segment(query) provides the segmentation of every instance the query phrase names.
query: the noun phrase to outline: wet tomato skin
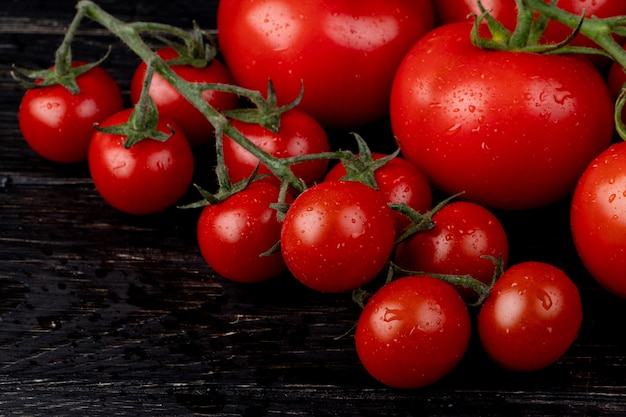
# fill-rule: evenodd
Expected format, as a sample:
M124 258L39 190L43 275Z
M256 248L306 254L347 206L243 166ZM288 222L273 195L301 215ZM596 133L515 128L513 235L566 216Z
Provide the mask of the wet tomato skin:
M577 337L582 321L582 304L577 287L560 268L541 262L523 262L508 269L497 281L488 297L481 307L477 319L477 327L481 343L488 355L503 368L515 371L535 371L553 364L561 358Z
M626 230L626 143L620 142L612 145L592 162L581 177L573 194L570 210L570 224L575 247L585 267L596 281L609 291L621 297L626 298Z
M441 379L452 371L462 359L469 343L471 328L470 317L466 306L459 294L452 286L436 278L426 275L399 278L383 286L368 300L358 320L355 336L357 353L361 362L370 375L380 382L390 387L406 389L420 388L431 384Z

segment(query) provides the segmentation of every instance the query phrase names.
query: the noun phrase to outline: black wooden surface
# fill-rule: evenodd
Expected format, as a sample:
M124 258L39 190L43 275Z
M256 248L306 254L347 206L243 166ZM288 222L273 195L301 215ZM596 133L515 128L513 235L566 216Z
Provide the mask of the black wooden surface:
M499 213L511 240L511 261L542 260L563 268L580 287L584 305L584 321L579 338L560 362L545 370L523 375L502 371L489 362L474 339L460 367L440 382L421 390L402 391L387 389L370 378L359 364L350 332L360 312L348 295L325 295L306 290L287 275L260 285L248 286L231 283L213 275L202 259L195 243L195 223L198 212L174 209L158 215L143 217L126 216L108 207L95 192L85 164L66 166L50 163L34 155L20 136L16 114L23 91L9 77L10 64L43 69L52 63L53 53L74 13L74 1L2 0L0 7L0 305L0 416L180 416L191 415L246 416L621 416L626 415L626 347L623 336L626 303L598 287L584 271L572 247L568 227L567 201L539 210L521 213ZM189 27L193 17L204 27L214 27L216 1L105 0L99 4L123 20L152 20ZM96 60L111 43L114 52L104 66L119 80L125 93L137 59L97 24L85 24L74 47L74 57ZM210 182L211 149L198 149L198 183ZM381 134L381 140L391 141L388 129L363 129L359 132L366 138Z

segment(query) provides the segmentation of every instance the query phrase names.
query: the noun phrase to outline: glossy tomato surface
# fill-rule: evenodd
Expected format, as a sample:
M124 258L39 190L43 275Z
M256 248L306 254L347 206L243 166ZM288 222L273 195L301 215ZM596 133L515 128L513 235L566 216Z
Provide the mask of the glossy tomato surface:
M385 196L389 204L397 204L404 203L416 211L423 214L429 211L432 207L432 192L426 176L411 163L400 157L394 157L374 172L375 179L379 192ZM396 233L399 237L404 229L412 223L406 215L394 210L393 215L396 227ZM339 163L331 168L324 178L324 181L339 180L346 175L347 171L343 164ZM373 160L378 160L388 155L380 153L372 153Z
M160 75L155 73L150 83L149 94L157 107L161 117L174 122L182 129L189 142L193 145L209 142L213 137L214 128L203 114L184 98L181 93ZM172 65L171 69L184 80L194 83L211 83L234 84L234 81L229 71L223 63L215 59L206 66L197 68L190 65ZM238 99L234 94L216 91L204 90L203 96L206 101L217 110L229 110L237 107ZM143 86L146 72L146 62L141 62L136 69L131 82L131 99L134 104L139 100ZM158 55L166 61L179 57L178 53L171 46L157 51Z
M93 136L89 149L88 160L89 168L95 187L105 201L118 210L132 214L149 214L162 211L174 205L186 192L191 184L194 168L194 160L190 145L181 130L177 129L174 124L174 134L164 142L147 138L140 141L129 148L124 147L126 136L97 131ZM119 125L127 122L132 110L128 109L114 114L101 123L102 127ZM161 118L157 128L163 132L170 133L171 123Z
M260 149L278 158L287 158L330 151L330 146L326 132L318 122L307 114L295 109L291 109L281 115L280 128L278 132L273 132L257 124L233 120L231 124ZM224 136L223 146L224 162L228 170L229 179L233 182L237 182L249 177L259 163L259 159L228 136ZM328 167L328 159L324 158L291 165L292 172L309 186L322 179ZM261 165L258 170L258 174L270 174L271 172L265 165Z
M541 262L523 262L508 269L498 280L480 310L476 321L481 342L488 355L498 364L504 368L516 371L535 371L546 367L558 361L576 339L582 322L582 304L577 287L560 268Z
M452 23L437 28L421 39L407 55L400 66L394 82L391 101L391 123L403 155L425 173L434 187L448 194L464 193L462 198L493 208L521 210L543 206L563 198L572 191L578 178L591 160L607 147L613 134L613 103L607 86L597 69L586 61L566 56L483 50L472 45L468 36L471 23Z
M218 8L217 26L220 46L226 62L238 84L251 89L266 92L269 79L273 82L280 103L287 103L296 99L304 83L304 96L299 108L314 117L325 126L342 127L364 124L383 117L388 113L388 98L394 72L403 56L418 38L433 27L433 12L431 2L424 0L366 0L362 1L340 0L305 1L283 0L220 0Z
M353 290L373 279L383 269L389 258L394 245L395 227L391 212L384 197L374 189L360 182L346 181L325 181L309 188L297 197L286 214L281 233L281 250L288 268L295 278L308 287L321 292L339 292Z
M613 145L594 160L582 176L573 194L570 217L572 234L578 254L591 275L604 287L618 296L626 298L626 143L622 142Z
M280 241L281 223L278 219L276 210L269 206L279 200L279 186L265 181L256 181L243 190L233 195L220 203L208 205L202 210L197 227L197 238L202 255L210 267L221 276L239 282L259 282L272 278L286 269L280 250L271 254L265 254ZM286 202L293 201L289 197Z
M439 210L432 218L434 225L432 229L420 232L398 245L394 259L396 264L404 269L442 274L461 275L470 275L475 279L489 285L494 276L495 264L489 257L497 259L502 258L503 267L508 263L509 248L506 232L497 217L489 210L475 203L459 201L450 203ZM471 290L458 287L459 291L467 298L476 295Z
M356 350L365 369L377 380L390 387L408 389L425 387L439 380L451 372L463 358L469 343L471 328L469 313L463 300L453 287L438 279L426 275L399 278L382 287L368 300L358 321L355 336Z
M114 113L122 110L123 102L121 91L115 80L102 67L95 67L75 78L80 91L76 96L62 85L56 85L29 89L23 96L18 113L18 119L21 132L28 145L39 155L54 162L67 163L83 162L87 159L89 143L94 132L93 124L100 122ZM73 66L84 65L84 62L74 62Z

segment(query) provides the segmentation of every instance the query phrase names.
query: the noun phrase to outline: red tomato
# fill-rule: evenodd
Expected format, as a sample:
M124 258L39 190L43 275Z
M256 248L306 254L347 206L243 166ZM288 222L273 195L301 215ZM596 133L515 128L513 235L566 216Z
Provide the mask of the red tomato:
M179 91L157 73L155 73L151 81L149 93L157 108L161 117L174 122L180 127L191 144L195 145L208 142L213 138L214 128L205 116L181 95ZM218 60L213 60L207 67L198 68L188 65L172 65L171 69L184 80L194 83L211 83L234 84L234 81L227 67ZM238 98L235 94L208 90L204 90L203 96L207 102L217 110L228 110L233 109L237 106ZM130 94L132 103L136 103L141 95L146 69L146 63L141 61L132 78ZM179 57L178 53L170 46L157 51L158 55L166 61Z
M613 132L613 103L607 86L597 70L586 61L566 56L483 50L472 45L468 35L471 23L452 23L437 28L420 40L404 59L395 78L391 101L391 123L403 155L425 173L433 186L448 194L464 193L463 198L492 208L509 209L526 209L547 205L568 195L589 162L609 145Z
M394 245L395 231L391 211L382 195L372 188L360 182L346 181L328 181L312 186L299 195L286 213L281 233L281 250L288 268L295 278L310 288L324 292L341 292L355 289L373 279L383 268L388 260Z
M386 385L396 388L419 388L436 382L451 372L463 358L469 343L471 328L469 313L463 300L453 287L438 279L425 275L400 278L385 285L369 299L358 321L355 336L356 349L361 362L367 371L376 379Z
M19 125L23 136L30 147L39 155L54 162L73 163L86 161L89 143L94 132L93 125L123 108L122 94L115 80L102 67L95 67L75 78L81 93L74 95L62 85L56 85L30 89L23 96L18 114ZM86 64L81 62L74 62L73 67Z
M280 250L269 255L263 255L279 242L282 223L278 220L276 211L269 205L278 201L280 189L278 185L263 181L256 181L242 191L235 194L220 203L206 206L202 212L197 225L197 237L202 255L208 264L217 274L231 280L248 283L264 281L277 275L286 269ZM289 196L286 203L293 201Z
M507 270L496 283L480 310L477 319L478 330L481 342L489 356L497 363L504 368L517 371L534 371L548 366L556 362L566 352L577 337L582 322L582 304L577 287L562 270L551 265L539 262L525 262L514 266Z
M621 142L611 146L591 163L581 178L573 194L570 219L573 238L578 253L588 271L601 285L616 295L626 298L626 255L626 143Z
M259 125L233 120L232 125L259 148L278 158L285 158L330 151L330 146L326 132L316 120L299 110L292 109L282 114L279 132L275 133ZM249 177L257 166L260 160L227 136L224 136L223 148L225 165L228 169L229 178L234 183ZM321 159L297 164L291 166L292 172L309 186L322 179L328 166L328 159ZM263 164L258 170L258 174L268 174L272 172Z
M375 179L378 187L378 191L386 197L388 203L393 204L405 203L410 207L420 213L425 213L432 208L432 195L430 186L424 174L412 164L397 156L375 171ZM393 212L393 215L396 228L396 233L399 237L402 232L411 222L407 216L395 210ZM346 170L343 164L339 163L334 166L326 175L324 181L339 180L346 174ZM374 160L380 159L386 156L386 154L372 153Z
M176 203L186 192L192 180L194 165L193 155L189 144L181 129L175 129L174 134L165 142L149 139L142 140L129 148L124 147L125 136L99 132L94 133L89 149L88 160L90 172L97 190L106 202L118 210L132 214L148 214L162 211ZM114 114L101 123L101 127L119 125L127 122L132 110L128 109ZM161 118L157 127L160 131L169 133L170 122Z
M272 80L280 103L292 102L298 95L304 81L304 96L299 108L326 126L343 127L363 124L384 117L388 112L388 98L394 72L403 56L417 39L433 27L433 9L430 1L399 0L377 1L328 0L318 1L267 0L261 2L253 0L220 0L218 8L217 25L220 47L237 83L244 87L263 92L267 90L268 79Z
M626 15L626 2L611 0L559 0L557 6L561 9L579 16L594 17L603 18L622 15ZM438 25L467 20L468 13L482 14L476 0L433 0ZM483 0L482 4L486 10L490 10L490 14L510 30L514 30L517 23L517 8L514 0ZM544 31L541 43L559 43L566 39L571 34L572 29L556 21L551 20ZM594 41L579 33L569 44L574 46L597 47ZM596 57L592 57L594 61L599 63ZM550 0L545 0L548 4Z
M475 279L487 284L492 281L495 270L494 261L481 257L486 255L498 259L501 255L505 267L508 257L508 242L506 233L502 225L493 213L481 206L470 202L452 202L440 209L433 217L434 227L429 230L420 232L398 245L394 260L397 265L408 270L441 274L462 275L470 275ZM459 288L462 295L467 298L476 295L471 289Z

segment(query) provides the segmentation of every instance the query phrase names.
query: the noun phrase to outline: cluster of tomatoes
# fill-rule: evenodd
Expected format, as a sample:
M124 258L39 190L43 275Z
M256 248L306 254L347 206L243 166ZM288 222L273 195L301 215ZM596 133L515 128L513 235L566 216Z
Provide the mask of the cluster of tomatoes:
M472 333L468 303L478 303L477 330L486 352L504 368L522 371L541 369L557 361L575 340L582 321L582 306L577 288L559 267L531 261L509 266L507 233L491 210L523 210L547 205L573 194L571 217L573 238L587 269L603 286L626 298L626 281L619 274L626 269L626 144L615 143L614 102L626 77L620 66L605 59L522 51L513 32L508 49L496 50L475 46L487 26L466 20L468 13L482 14L478 1L415 0L317 2L221 0L218 11L218 38L222 61L213 58L205 66L169 60L182 58L181 50L167 46L157 52L175 74L191 85L235 85L251 91L266 91L279 117L279 128L269 128L242 108L238 94L218 88L201 90L206 103L228 117L228 128L216 126L159 72L151 73L142 61L132 79L131 100L144 106L124 110L119 86L101 67L74 63L78 93L65 85L42 83L26 92L19 111L20 128L28 144L40 155L56 162L87 161L95 186L105 200L120 211L136 214L154 213L175 205L192 185L194 146L218 139L220 192L205 196L197 228L200 251L211 268L222 277L240 282L260 282L287 271L308 288L323 292L356 292L386 274L385 284L367 294L355 334L356 351L365 368L374 378L391 387L414 388L431 384L449 373L462 359ZM359 153L331 150L327 128L355 128L389 116L400 154L373 153L358 134ZM564 0L558 6L567 11L601 17L626 15L626 2ZM520 2L483 0L482 5L512 31ZM545 45L567 38L570 29L552 20L538 43ZM299 181L295 183L280 177L281 160ZM460 196L433 205L433 188L443 195ZM593 47L581 33L569 44ZM152 136L129 141L148 126Z

